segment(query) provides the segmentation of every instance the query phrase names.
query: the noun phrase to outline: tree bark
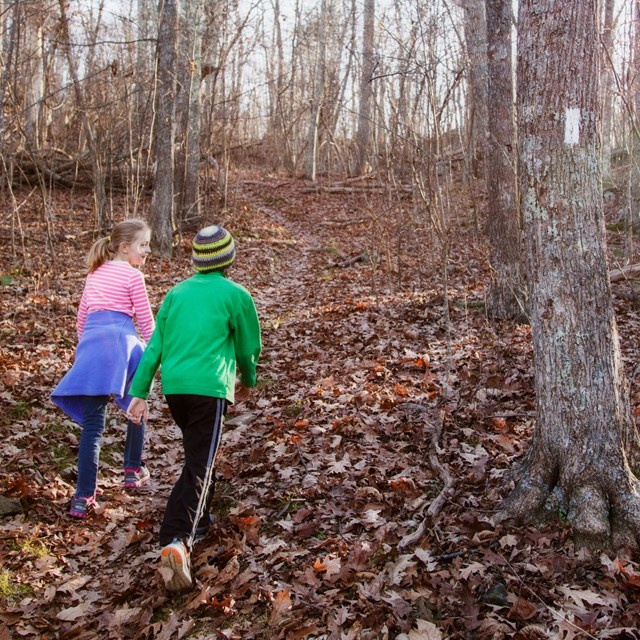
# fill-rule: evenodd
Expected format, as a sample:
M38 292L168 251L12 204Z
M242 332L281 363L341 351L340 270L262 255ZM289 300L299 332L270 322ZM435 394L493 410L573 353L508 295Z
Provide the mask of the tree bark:
M513 17L511 0L486 0L488 68L488 119L487 164L491 169L487 174L488 212L487 231L490 247L490 258L493 276L487 296L487 312L490 318L514 320L524 315L526 304L526 292L521 273L520 264L522 257L521 231L517 201L515 109L514 101L511 34Z
M527 522L540 512L552 493L571 524L577 545L595 548L637 547L640 530L640 484L632 471L638 468L639 437L630 413L630 403L622 365L605 254L605 233L601 189L599 128L599 68L597 0L522 0L519 11L518 50L518 112L520 151L520 181L530 295L538 422L516 486L502 506L501 516Z
M155 103L156 107L155 141L154 145L156 162L156 167L151 206L152 244L162 257L171 257L173 249L174 211L174 140L175 100L175 68L177 33L178 0L164 0L161 13L158 38L156 93Z

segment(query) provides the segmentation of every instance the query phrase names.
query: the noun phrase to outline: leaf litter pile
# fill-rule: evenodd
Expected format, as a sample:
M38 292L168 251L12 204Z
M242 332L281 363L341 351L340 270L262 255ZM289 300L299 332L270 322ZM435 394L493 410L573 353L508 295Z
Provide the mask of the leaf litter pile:
M40 211L27 198L20 212L26 260L11 258L11 228L2 226L0 346L1 495L7 507L0 519L0 640L7 638L391 639L488 638L635 638L640 612L640 570L637 557L587 556L574 548L562 513L556 513L548 526L515 529L493 524L493 515L512 485L511 469L527 447L535 419L530 331L527 325L488 322L480 303L488 282L486 251L478 225L466 213L450 225L448 256L444 256L442 239L416 210L371 193L312 191L301 180L238 180L228 209L219 219L238 239L238 258L229 275L251 289L262 321L264 349L251 399L230 409L218 461L213 527L193 552L196 589L186 594L168 595L159 575L157 534L166 499L181 466L181 443L157 384L152 398L146 460L153 482L143 491L129 493L122 488L123 417L113 408L102 444L98 507L85 522L65 516L75 483L79 428L49 402L49 392L72 363L75 344L75 312L84 279L84 260L91 241L92 200L88 194L54 194L53 257L46 249ZM151 257L144 270L154 311L169 287L190 274L189 242L198 224L188 229L171 262ZM634 392L638 318L632 302L622 297L616 301L628 375Z

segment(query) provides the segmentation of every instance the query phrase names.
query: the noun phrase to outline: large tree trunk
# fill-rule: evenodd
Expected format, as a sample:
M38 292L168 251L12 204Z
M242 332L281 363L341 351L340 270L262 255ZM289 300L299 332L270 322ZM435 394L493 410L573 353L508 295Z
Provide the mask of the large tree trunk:
M537 405L537 425L517 486L504 503L502 515L528 521L539 512L553 492L566 512L579 545L624 547L636 546L640 529L640 485L632 470L638 466L639 437L630 414L630 404L622 367L605 254L604 223L600 185L599 104L599 52L597 0L522 0L519 11L518 111L520 150L520 183L528 265Z
M511 33L513 16L511 0L486 0L488 68L488 123L487 164L491 169L487 174L488 209L487 232L490 245L493 277L487 296L487 310L489 317L497 319L516 319L524 314L526 302L525 288L521 276L520 262L522 257L521 244L521 232L517 202L515 114L512 69L512 40Z
M161 15L158 38L157 69L155 140L154 144L156 165L151 207L152 243L162 257L171 257L173 249L174 209L174 135L175 105L175 67L177 32L178 0L164 0Z

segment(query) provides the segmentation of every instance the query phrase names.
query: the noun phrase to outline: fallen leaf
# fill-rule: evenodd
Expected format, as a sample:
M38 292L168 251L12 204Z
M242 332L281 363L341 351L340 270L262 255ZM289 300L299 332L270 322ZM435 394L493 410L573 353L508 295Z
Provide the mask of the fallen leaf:
M522 597L518 597L517 601L513 605L507 616L512 619L528 620L534 617L538 612L537 607Z
M56 615L57 619L65 621L74 621L81 618L87 614L91 607L91 603L87 603L85 602L73 607L68 608L61 611Z
M416 622L417 629L412 630L407 634L400 634L396 636L396 640L443 640L443 635L436 625L426 620L418 619Z
M292 605L289 588L284 590L277 592L273 601L273 606L268 622L269 626L277 626L287 614L290 610Z

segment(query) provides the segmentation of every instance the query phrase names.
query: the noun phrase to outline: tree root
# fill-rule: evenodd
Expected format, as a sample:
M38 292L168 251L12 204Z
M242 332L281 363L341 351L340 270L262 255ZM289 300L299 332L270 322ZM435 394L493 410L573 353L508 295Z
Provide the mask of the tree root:
M612 522L612 545L614 549L637 550L640 546L640 498L635 487L631 486L627 490L617 497L613 511Z
M510 521L520 525L528 524L539 520L543 509L551 493L550 487L541 479L525 474L518 483L514 489L503 502L494 518L495 523Z
M544 519L545 507L549 507L551 496L561 496L561 502L552 507L556 516L562 516L565 505L568 522L571 526L576 547L592 552L606 550L624 551L637 550L640 546L640 496L636 487L637 483L632 476L625 481L617 477L602 478L602 483L586 482L582 486L562 487L560 483L554 490L530 469L504 501L493 522L512 522L518 525L538 523Z
M587 485L575 489L571 496L569 504L568 519L572 526L577 546L592 549L601 549L609 546L611 538L611 526L609 520L610 509L607 497L600 488Z

